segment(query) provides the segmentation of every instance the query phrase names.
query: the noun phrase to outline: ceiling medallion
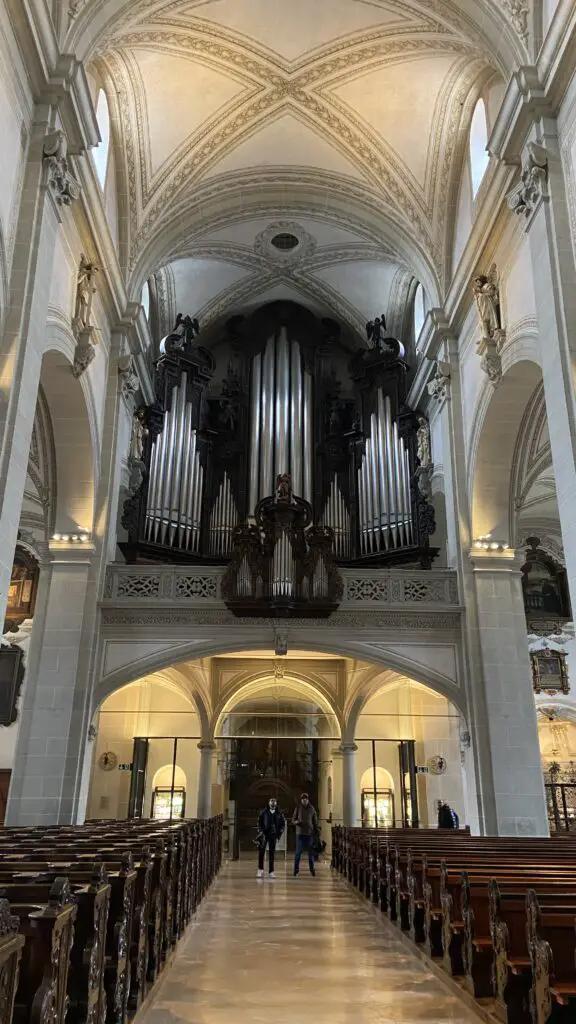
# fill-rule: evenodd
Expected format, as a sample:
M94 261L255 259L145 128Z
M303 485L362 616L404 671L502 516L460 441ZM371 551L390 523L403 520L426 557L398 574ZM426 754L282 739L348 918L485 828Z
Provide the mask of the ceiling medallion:
M274 222L256 236L254 247L257 254L270 262L284 265L297 263L312 255L316 248L317 241L296 222Z

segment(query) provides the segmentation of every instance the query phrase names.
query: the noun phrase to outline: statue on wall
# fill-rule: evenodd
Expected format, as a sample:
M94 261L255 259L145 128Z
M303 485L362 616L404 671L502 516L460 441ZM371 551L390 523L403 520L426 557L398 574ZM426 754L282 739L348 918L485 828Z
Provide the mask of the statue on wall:
M386 332L386 320L384 314L379 315L373 321L369 321L366 325L366 333L371 348L376 350L383 351Z
M431 445L430 430L428 422L423 416L418 416L418 423L419 425L416 433L417 445L417 457L419 461L421 469L429 469L432 463L431 454Z
M498 333L502 331L499 284L498 274L495 262L491 267L488 275L479 274L474 280L473 290L482 333L482 339L486 341L497 341Z
M77 279L75 312L73 322L73 326L77 334L91 328L91 314L93 297L96 292L95 278L100 269L94 264L88 261L82 254Z
M146 408L142 406L135 411L132 422L132 430L128 463L130 475L129 482L129 488L130 495L134 495L139 489L145 476L145 466L144 457L146 441L149 432L146 423Z

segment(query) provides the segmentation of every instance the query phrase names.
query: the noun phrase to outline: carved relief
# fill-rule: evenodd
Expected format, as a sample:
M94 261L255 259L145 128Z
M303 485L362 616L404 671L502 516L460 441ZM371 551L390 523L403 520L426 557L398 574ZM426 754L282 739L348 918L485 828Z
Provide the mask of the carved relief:
M57 204L63 206L70 206L79 196L81 187L71 171L67 155L67 140L64 131L58 130L46 136L43 149L44 162L47 172L47 183L53 194Z
M530 142L526 149L523 160L521 181L508 195L507 200L509 208L515 213L527 218L531 216L545 192L548 175L548 156L545 147L535 142Z

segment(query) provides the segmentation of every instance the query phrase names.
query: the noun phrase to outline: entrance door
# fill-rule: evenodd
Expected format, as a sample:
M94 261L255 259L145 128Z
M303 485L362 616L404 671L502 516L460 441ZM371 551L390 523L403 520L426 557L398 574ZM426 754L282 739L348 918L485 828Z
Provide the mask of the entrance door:
M270 797L274 796L287 819L286 840L287 849L293 849L295 844L295 833L290 824L294 809L302 792L308 792L313 805L318 808L319 771L318 766L318 741L309 739L259 738L234 739L235 751L231 759L232 767L230 777L230 800L235 802L236 820L234 847L234 858L253 849L253 841L256 836L259 811L266 805Z

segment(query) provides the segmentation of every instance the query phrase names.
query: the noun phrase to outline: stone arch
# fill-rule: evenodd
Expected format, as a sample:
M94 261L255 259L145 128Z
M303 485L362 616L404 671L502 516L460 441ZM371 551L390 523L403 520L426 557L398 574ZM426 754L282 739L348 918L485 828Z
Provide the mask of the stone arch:
M190 687L177 677L177 673L170 673L170 666L164 672L155 674L157 682L169 690L188 700L198 715L200 723L202 740L211 739L211 716L204 697L199 691L197 687ZM96 714L108 697L127 686L133 685L155 673L139 673L136 677L122 684L106 683L98 687L94 694L92 717Z
M515 532L513 506L510 482L513 478L513 464L518 436L526 407L541 379L541 369L536 363L522 359L506 370L499 385L492 393L487 392L481 405L481 413L477 419L471 446L469 489L471 495L472 525L473 539L491 533L495 540L513 545Z
M398 676L388 679L379 685L372 687L373 679L368 679L356 694L347 712L343 742L350 743L354 741L359 719L367 704L374 698L393 688L398 683ZM420 684L436 694L445 698L455 707L465 722L468 715L463 694L459 694L440 686L405 675L406 681L412 681Z
M288 662L282 683L294 684L295 690L299 691L317 701L324 711L328 710L328 714L332 715L337 722L342 736L344 723L342 713L334 699L321 685L317 679L314 680L300 672L290 671ZM227 693L213 710L212 721L212 732L216 732L219 723L228 711L232 710L245 696L258 693L270 679L270 671L261 673L242 683L232 693Z
M54 442L56 470L56 506L52 516L55 532L63 535L76 534L83 530L91 533L93 525L96 482L96 454L98 450L94 416L91 412L90 391L87 395L88 385L74 378L71 372L71 360L66 345L49 343L42 360L40 382L49 412Z

